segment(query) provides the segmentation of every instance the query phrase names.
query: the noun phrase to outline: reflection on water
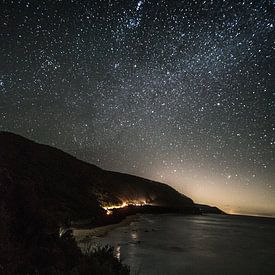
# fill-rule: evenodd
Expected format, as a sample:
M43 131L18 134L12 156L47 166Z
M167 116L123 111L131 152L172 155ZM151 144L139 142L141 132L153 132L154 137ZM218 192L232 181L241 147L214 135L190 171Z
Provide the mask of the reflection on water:
M119 246L118 244L115 248L115 253L116 259L117 257L120 261L121 257L120 259L121 253L120 249L121 250L120 244Z
M137 232L135 231L133 231L130 233L131 235L132 240L135 240L133 241L137 240L138 236Z
M140 220L132 223L126 227L117 228L106 236L97 240L102 244L109 244L114 246L115 250L115 255L124 262L130 265L132 274L240 274L275 274L275 240L274 236L275 228L275 219L269 219L232 216L220 216L216 215L208 216L153 215L142 215Z

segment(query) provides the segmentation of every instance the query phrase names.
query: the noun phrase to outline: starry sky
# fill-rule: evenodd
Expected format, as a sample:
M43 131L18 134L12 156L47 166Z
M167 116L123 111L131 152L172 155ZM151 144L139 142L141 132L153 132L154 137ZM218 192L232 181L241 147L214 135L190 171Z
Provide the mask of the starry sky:
M198 202L217 205L227 212L275 216L275 0L265 0L204 0L134 0L122 1L44 0L38 1L2 0L0 4L0 129L23 135L36 141L57 147L84 160L106 169L129 173L167 183Z

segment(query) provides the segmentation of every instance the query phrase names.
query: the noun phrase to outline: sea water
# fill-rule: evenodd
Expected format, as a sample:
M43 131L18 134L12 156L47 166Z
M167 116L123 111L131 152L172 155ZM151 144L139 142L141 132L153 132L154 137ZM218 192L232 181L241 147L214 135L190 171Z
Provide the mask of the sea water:
M232 275L241 274L261 274L266 275L270 274L275 275L275 219L242 216L210 215L185 216L179 215L163 214L165 215L141 215L138 219L127 226L117 228L106 235L92 241L103 245L108 244L114 247L115 255L131 268L131 274L161 275L168 274L209 274L213 275L218 274L228 274Z

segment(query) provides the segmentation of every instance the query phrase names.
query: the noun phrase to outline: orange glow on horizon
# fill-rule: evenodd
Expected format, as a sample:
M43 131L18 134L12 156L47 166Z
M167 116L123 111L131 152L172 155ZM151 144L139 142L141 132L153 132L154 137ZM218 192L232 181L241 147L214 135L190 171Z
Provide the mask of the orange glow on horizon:
M178 167L175 167L176 172L164 174L162 170L162 164L151 169L149 173L143 176L152 180L159 181L171 186L179 192L191 198L195 203L204 204L217 207L229 214L262 216L275 217L275 210L274 189L263 180L255 178L252 183L248 181L246 176L238 173L232 172L232 176L218 174L212 171L211 167L194 168L192 164L185 163L184 166L180 163ZM266 188L261 187L266 186Z

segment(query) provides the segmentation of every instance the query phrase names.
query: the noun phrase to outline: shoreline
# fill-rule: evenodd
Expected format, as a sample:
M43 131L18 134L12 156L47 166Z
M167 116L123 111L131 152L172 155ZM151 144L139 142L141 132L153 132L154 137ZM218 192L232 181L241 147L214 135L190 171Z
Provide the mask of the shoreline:
M143 206L130 206L113 210L113 214L110 216L106 215L100 219L96 219L93 223L89 222L86 226L85 223L79 226L71 226L70 228L77 243L85 242L85 240L106 235L109 231L118 227L127 225L136 219L138 219L138 215L143 214L162 214L175 213L185 215L201 215L202 213L198 208L192 207L179 208L173 207L154 206L150 205Z
M188 207L183 208L159 206L146 205L144 206L130 206L113 210L113 214L110 216L105 216L101 219L97 219L92 223L85 224L74 226L69 227L75 239L78 244L87 242L95 238L102 237L115 228L120 227L126 226L132 222L139 219L140 214L167 214L171 213L185 215L203 215L202 211L196 207Z
M189 207L181 208L146 205L144 206L129 206L113 210L113 214L109 216L105 215L104 217L95 219L92 223L90 222L71 226L70 229L75 240L78 245L90 242L94 239L106 236L110 231L115 229L119 227L123 227L128 225L132 222L139 220L141 214L171 214L192 215L203 215L203 213L227 214L214 207L209 207L201 204L202 209L198 207Z
M132 214L134 215L129 215L127 216L121 221L120 222L102 226L95 227L87 229L75 228L72 227L71 230L76 242L79 244L88 242L95 238L106 236L110 231L115 229L119 227L123 227L128 225L133 222L139 220L139 214Z

